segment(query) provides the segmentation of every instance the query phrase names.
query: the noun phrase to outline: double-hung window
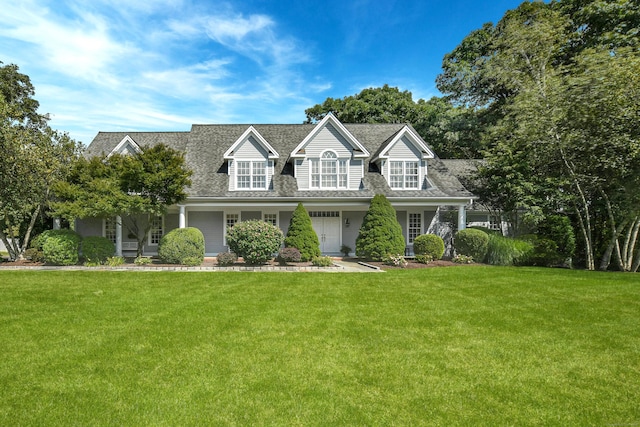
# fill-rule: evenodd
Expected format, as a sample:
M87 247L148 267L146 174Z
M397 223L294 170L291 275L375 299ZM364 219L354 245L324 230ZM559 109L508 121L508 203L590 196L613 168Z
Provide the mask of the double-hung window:
M408 243L411 244L414 242L415 238L419 236L422 232L422 217L421 213L409 213L408 224Z
M329 189L342 188L347 188L348 179L347 176L347 159L339 159L335 152L327 151L322 154L321 159L311 159L311 188L325 188Z
M164 229L163 218L162 216L155 216L151 221L151 227L149 233L149 245L158 245L164 233Z
M391 188L398 189L419 189L419 166L417 161L389 161L389 184Z
M104 221L104 237L108 239L113 243L115 244L116 242L116 220L115 216L110 218L106 218Z
M265 161L236 161L236 188L248 190L257 189L266 189L267 177L267 166Z

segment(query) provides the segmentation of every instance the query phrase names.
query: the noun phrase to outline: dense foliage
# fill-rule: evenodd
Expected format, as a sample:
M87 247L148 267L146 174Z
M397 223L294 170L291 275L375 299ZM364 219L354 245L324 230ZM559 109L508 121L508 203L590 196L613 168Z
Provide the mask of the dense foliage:
M122 216L122 225L137 239L137 256L141 256L143 247L153 223L153 219L166 213L167 206L178 203L186 198L186 187L191 184L190 177L192 172L186 168L184 153L161 144L142 148L142 152L128 155L113 154L109 156L87 158L80 158L73 164L67 181L58 183L54 189L59 200L51 205L56 215L71 220L75 218Z
M397 220L396 212L384 195L375 195L372 200L369 208L363 220L356 242L356 255L373 260L380 261L387 255L403 255L405 250L405 242L401 227Z
M485 232L475 229L466 229L456 232L454 239L454 247L457 254L472 257L474 261L481 262L484 260L488 249L489 237Z
M79 153L81 147L66 134L55 131L48 126L49 116L37 112L39 104L33 97L35 90L28 76L19 72L17 65L3 65L0 61L0 153L2 157L0 164L0 239L7 248L11 261L22 258L25 250L29 247L30 240L39 219L43 217L52 198L52 188L56 182L65 179L69 164Z
M526 241L501 236L494 234L490 234L488 242L485 260L487 264L494 265L511 266L509 265L529 264L533 249L533 244Z
M426 234L415 237L413 244L414 255L429 255L432 260L437 260L441 259L444 254L445 248L443 239L439 236L432 234Z
M300 202L293 213L286 236L284 241L285 247L291 247L296 248L300 251L301 257L301 261L309 261L321 254L319 239L314 229L308 213Z
M78 264L79 258L79 253L82 237L73 230L64 229L62 230L47 230L39 236L38 245L42 247L43 256L46 263L56 265L61 265L65 266Z
M262 264L272 259L279 249L283 241L283 235L281 230L277 227L269 223L258 220L242 221L236 224L228 230L226 238L229 248L239 256L243 258L246 263L251 264Z
M636 251L640 221L640 139L637 119L640 114L640 5L634 0L564 0L555 2L524 2L517 9L507 11L497 25L487 24L468 35L443 61L443 72L438 78L438 88L457 104L472 107L491 119L483 125L482 134L486 164L481 165L475 190L485 204L509 218L513 234L526 233L560 211L570 213L580 249L579 259L587 268L594 269L599 256L601 269L606 269L614 258L619 269L636 271L640 265L640 253ZM564 256L572 251L554 238L542 237L554 241Z
M114 256L115 252L115 246L111 240L101 236L88 236L82 239L82 255L86 263L91 263L104 264L109 257Z
M234 264L238 260L238 256L235 253L231 252L222 252L217 255L217 264L221 266L229 266Z
M205 245L204 236L199 229L192 227L173 229L162 237L158 246L158 256L164 262L172 264L193 265L199 265L204 261Z

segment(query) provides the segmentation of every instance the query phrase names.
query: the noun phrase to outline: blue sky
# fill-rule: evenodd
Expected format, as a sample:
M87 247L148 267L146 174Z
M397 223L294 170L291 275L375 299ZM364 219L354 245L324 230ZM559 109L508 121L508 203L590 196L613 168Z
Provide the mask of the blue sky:
M292 1L98 0L47 1L43 0L3 0L0 15L0 62L17 64L35 86L41 113L51 113L51 127L68 132L75 139L88 144L98 131L187 131L192 123L300 123L305 120L304 110L330 97L339 98L387 83L412 92L415 100L439 95L434 83L444 55L454 49L467 34L485 23L498 21L506 10L516 8L522 0L360 0Z

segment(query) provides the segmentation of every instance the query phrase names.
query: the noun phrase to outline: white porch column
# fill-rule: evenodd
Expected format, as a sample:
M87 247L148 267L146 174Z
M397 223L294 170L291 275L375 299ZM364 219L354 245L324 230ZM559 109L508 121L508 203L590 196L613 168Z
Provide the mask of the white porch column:
M179 205L179 228L185 228L186 226L186 219L185 206L183 205Z
M464 230L466 227L466 206L462 205L458 207L458 230Z
M53 221L53 229L56 230L60 230L61 228L61 219L59 218L54 218Z
M122 256L122 220L120 216L116 216L116 225L115 223L116 231L116 256Z

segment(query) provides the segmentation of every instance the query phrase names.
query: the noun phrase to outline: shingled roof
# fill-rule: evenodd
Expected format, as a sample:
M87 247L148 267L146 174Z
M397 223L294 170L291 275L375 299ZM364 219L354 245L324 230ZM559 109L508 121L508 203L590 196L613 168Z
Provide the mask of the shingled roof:
M275 162L275 172L273 178L273 191L229 191L229 175L224 154L239 137L252 125L248 124L193 125L189 132L99 132L87 149L85 155L89 156L109 154L127 135L141 147L162 144L186 152L186 163L193 171L192 186L187 190L190 198L267 199L282 198L303 200L307 199L370 198L377 194L383 194L389 198L432 198L436 199L457 198L472 198L473 196L447 168L439 158L428 159L428 179L432 185L423 190L392 190L375 165L371 163L372 157L365 159L365 174L359 190L298 190L291 162L287 157L314 128L314 124L254 124L253 126L281 156ZM344 124L346 129L371 153L376 153L403 128L406 124Z

